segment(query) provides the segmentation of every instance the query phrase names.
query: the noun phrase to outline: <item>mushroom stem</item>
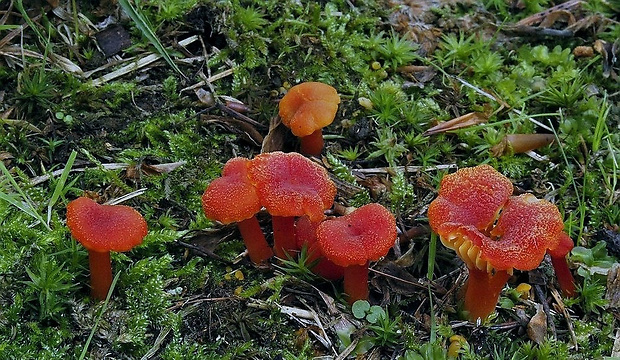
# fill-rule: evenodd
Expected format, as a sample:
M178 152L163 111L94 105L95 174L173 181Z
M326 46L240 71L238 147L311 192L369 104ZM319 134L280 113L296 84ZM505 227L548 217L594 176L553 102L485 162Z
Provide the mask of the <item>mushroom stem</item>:
M469 268L469 276L466 284L464 304L464 308L468 313L469 319L474 322L479 318L483 320L494 311L496 305L501 291L510 276L506 271L497 271L493 274L487 272L476 268Z
M291 216L290 217L278 216L272 216L272 224L274 236L274 251L276 256L282 259L287 259L287 253L291 256L295 256L296 251L298 251L295 236L295 217Z
M91 281L91 296L97 300L103 300L106 298L112 282L112 273L110 252L100 252L88 250L89 256L90 275Z
M357 300L367 300L369 295L368 282L368 262L364 265L351 265L344 268L344 284L343 282L344 291L348 296L347 300L349 304L353 304Z
M248 254L252 262L259 264L273 256L273 252L269 246L265 238L256 216L252 216L251 218L238 222L237 224L245 245L248 251Z
M318 129L311 134L300 138L300 151L302 154L319 157L321 153L324 146L323 136L322 133L322 129Z
M571 298L575 296L576 289L575 282L574 278L568 266L567 261L565 256L554 256L550 255L552 263L556 276L558 282L562 291L563 296Z

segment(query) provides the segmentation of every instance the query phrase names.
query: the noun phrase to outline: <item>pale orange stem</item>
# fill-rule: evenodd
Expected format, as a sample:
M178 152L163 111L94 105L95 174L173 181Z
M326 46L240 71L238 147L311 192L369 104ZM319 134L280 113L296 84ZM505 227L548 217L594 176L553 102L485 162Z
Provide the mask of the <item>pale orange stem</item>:
M568 266L567 261L565 256L558 257L550 256L558 282L562 291L563 296L567 297L572 298L576 295L576 290L575 281L573 276Z
M112 282L112 274L110 252L98 252L89 250L89 261L91 284L91 296L97 300L104 300L106 297Z
M321 153L324 146L324 142L322 133L322 129L318 129L311 134L307 136L300 138L301 145L300 147L300 151L302 154L319 157Z
M269 246L265 238L256 216L252 216L251 218L238 222L237 224L245 245L248 251L248 254L252 262L259 264L273 256L273 252Z
M494 311L497 302L502 289L506 283L510 276L506 271L497 271L493 274L474 268L469 270L469 276L466 285L464 304L464 308L468 313L469 319L474 322L479 318L483 320Z
M290 256L295 257L297 251L299 250L296 243L295 236L295 229L294 225L295 219L294 217L290 217L272 216L272 224L274 236L274 251L276 256L282 259L287 259L287 252Z
M364 265L353 265L349 266L344 269L344 284L343 282L344 292L348 295L347 300L349 304L353 304L356 300L367 300L369 295L368 280L368 262Z

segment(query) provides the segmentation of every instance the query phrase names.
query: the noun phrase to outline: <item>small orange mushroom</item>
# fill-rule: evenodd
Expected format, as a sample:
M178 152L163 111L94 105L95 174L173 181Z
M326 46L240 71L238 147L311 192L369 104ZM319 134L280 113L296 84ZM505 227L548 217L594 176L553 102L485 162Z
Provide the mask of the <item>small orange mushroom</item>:
M250 160L246 158L236 157L228 161L223 168L221 177L214 180L209 184L202 197L203 210L207 218L215 220L225 224L236 222L251 260L257 265L271 257L273 253L266 240L255 214L260 211L261 205L256 190L247 177Z
M274 251L277 256L284 259L287 253L291 255L298 250L295 238L295 217L307 215L312 222L319 222L325 217L324 212L332 206L336 193L336 188L325 169L298 153L285 153L277 151L258 155L251 162L248 169L248 176L251 182L255 186L260 202L272 216L272 221L274 236Z
M454 249L470 270L465 292L464 306L471 320L485 319L494 309L502 288L514 270L531 270L537 267L544 257L546 252L556 250L560 254L568 245L562 235L563 223L557 207L546 200L541 200L530 194L511 196L512 184L508 179L488 165L482 165L471 168L460 169L456 173L448 175L441 181L438 197L430 204L428 211L429 223L434 232L439 234L444 246Z
M306 246L307 250L307 264L315 264L311 269L312 272L328 280L338 280L344 276L344 268L335 264L324 256L317 241L316 231L320 223L312 223L306 215L297 219L295 226L295 234L297 246L300 249Z
M319 226L317 230L317 237L320 248L325 257L337 265L344 267L344 290L347 295L349 304L353 304L357 300L367 299L369 294L368 283L368 266L370 261L375 261L386 255L395 242L397 235L396 222L393 214L384 207L378 204L369 204L361 207L348 214L338 218L325 220Z
M127 251L140 244L148 231L146 222L140 213L128 206L118 205L101 205L86 197L81 197L70 202L67 206L67 225L73 237L78 241L88 250L91 281L91 294L94 299L99 300L105 299L112 283L112 275L110 251L122 252Z
M316 156L320 155L324 145L322 133L322 128L327 126L332 123L335 117L340 99L336 91L332 86L319 82L304 82L289 89L287 93L281 100L279 104L279 114L283 124L289 128L295 136L299 137L301 142L301 153Z

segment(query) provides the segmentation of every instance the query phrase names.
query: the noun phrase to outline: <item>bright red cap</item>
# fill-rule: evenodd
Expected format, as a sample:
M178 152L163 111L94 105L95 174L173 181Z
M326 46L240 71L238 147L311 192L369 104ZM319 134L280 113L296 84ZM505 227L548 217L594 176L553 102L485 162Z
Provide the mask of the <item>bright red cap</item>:
M428 211L429 224L436 233L440 224L450 222L473 226L480 230L485 229L492 225L501 208L513 192L513 186L510 180L487 164L469 168L463 168L452 174L446 175L441 181L438 197L430 204Z
M530 194L511 196L512 186L509 180L487 164L471 168L462 169L451 175L446 176L441 183L438 197L430 204L428 214L432 229L439 234L444 245L455 250L466 263L468 267L489 271L493 269L510 271L514 268L521 270L530 270L538 266L547 250L558 247L563 227L561 216L556 206L545 200L541 200Z
M324 219L324 211L332 206L336 193L336 188L325 169L298 153L271 152L258 155L251 162L248 172L248 177L256 188L261 203L272 216L289 217L307 215L313 223Z
M311 134L315 131L331 124L335 117L340 99L336 91L332 86L318 82L304 82L289 89L287 93L281 100L279 104L279 114L284 125L290 128L293 134L298 137L303 137Z
M375 261L386 255L390 248L394 245L397 235L395 218L390 211L378 204L369 204L359 208L347 215L322 222L317 229L317 237L323 253L326 257L336 264L345 267L352 265L364 265L369 261Z
M222 171L222 176L212 181L205 191L202 197L202 202L203 210L207 218L218 221L224 224L228 224L248 219L252 217L262 208L255 187L249 182L248 175L248 167L250 163L249 159L241 157L237 157L229 160L225 165Z
M73 237L77 240L88 250L98 252L106 252L113 251L120 252L127 251L140 244L148 231L146 222L140 213L131 207L122 205L101 205L86 197L81 197L70 202L67 206L67 225Z

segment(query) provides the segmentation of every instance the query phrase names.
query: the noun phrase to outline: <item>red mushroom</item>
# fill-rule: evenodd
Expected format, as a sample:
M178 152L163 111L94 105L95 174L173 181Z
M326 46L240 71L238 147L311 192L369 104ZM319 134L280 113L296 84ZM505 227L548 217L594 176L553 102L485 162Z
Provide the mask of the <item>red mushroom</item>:
M548 249L547 252L550 256L558 282L562 291L564 296L571 298L576 295L576 287L574 278L567 264L566 255L571 251L574 246L572 239L566 233L560 233L559 240L557 247L553 249Z
M335 264L324 256L317 241L316 233L319 223L312 223L306 215L298 219L295 224L295 234L297 247L301 249L306 245L307 251L307 263L310 264L316 263L311 269L312 272L328 280L338 280L344 276L344 268Z
M299 137L301 142L301 152L305 154L317 156L321 153L323 146L322 128L327 126L332 123L335 117L340 99L335 89L329 85L318 82L304 82L289 89L287 93L281 100L279 104L279 114L283 124L289 128L295 136Z
M359 208L347 215L338 218L322 221L317 230L318 242L322 252L327 259L340 266L345 267L344 274L344 290L348 297L348 302L351 304L358 300L367 299L369 294L368 285L368 266L370 261L375 261L384 256L394 244L397 236L395 217L385 208L378 204L369 204Z
M105 299L111 286L112 278L110 251L122 252L127 251L140 244L148 231L146 222L140 213L128 206L118 205L101 205L86 197L81 197L70 202L67 206L67 225L73 237L81 243L88 251L91 276L92 298L99 300Z
M248 177L255 187L261 203L272 216L272 221L274 236L274 253L281 258L286 258L287 253L291 254L299 249L296 247L294 223L296 217L307 215L311 221L318 222L324 218L324 211L332 206L336 192L336 188L325 169L301 155L297 153L272 152L259 155L252 160L248 170Z
M221 177L214 180L209 184L202 197L203 210L207 218L226 224L236 222L252 262L259 264L274 255L266 240L255 214L260 211L261 205L255 188L248 180L248 167L250 162L247 158L237 157L228 161L223 168Z
M514 269L523 270L531 270L539 265L547 251L557 249L560 245L563 223L557 207L546 200L540 200L530 194L511 196L513 186L508 179L488 165L482 165L471 168L465 168L445 177L440 184L439 195L430 205L428 211L429 224L434 231L439 234L442 242L446 247L454 249L470 270L465 292L464 306L471 320L485 319L494 309L501 290Z

